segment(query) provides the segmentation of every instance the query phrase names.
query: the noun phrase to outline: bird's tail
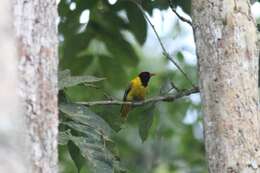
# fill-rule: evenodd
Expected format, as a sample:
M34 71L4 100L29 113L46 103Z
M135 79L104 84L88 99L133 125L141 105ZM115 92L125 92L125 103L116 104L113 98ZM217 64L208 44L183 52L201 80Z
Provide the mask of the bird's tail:
M128 116L128 114L131 109L131 105L127 104L123 104L125 105L122 105L121 110L121 117L126 120Z

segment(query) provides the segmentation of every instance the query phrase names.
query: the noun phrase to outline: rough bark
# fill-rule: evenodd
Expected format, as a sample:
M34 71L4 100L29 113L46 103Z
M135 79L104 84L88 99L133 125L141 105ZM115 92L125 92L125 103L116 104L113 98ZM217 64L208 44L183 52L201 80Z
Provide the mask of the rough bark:
M53 173L57 172L57 146L58 122L57 99L57 67L58 63L57 52L57 28L56 24L57 20L57 7L56 0L13 0L14 22L18 46L20 83L19 81L20 94L23 100L26 116L27 140L26 144L29 150L28 154L29 158L29 167L27 172L40 173Z
M259 102L257 82L258 80L258 55L256 47L256 29L255 24L250 12L250 2L246 0L192 0L193 10L193 19L195 31L197 51L199 58L199 64L200 87L204 117L204 126L205 144L208 161L209 173L253 173L260 172L260 167L259 124L259 117L258 110Z
M15 47L15 40L11 22L12 21L11 14L11 4L9 0L2 0L0 7L0 50L1 54L0 63L0 103L0 172L17 173L25 173L25 163L22 156L22 145L16 145L21 143L21 135L23 130L22 121L22 114L20 109L18 105L19 101L17 91L17 68L16 70L17 61Z

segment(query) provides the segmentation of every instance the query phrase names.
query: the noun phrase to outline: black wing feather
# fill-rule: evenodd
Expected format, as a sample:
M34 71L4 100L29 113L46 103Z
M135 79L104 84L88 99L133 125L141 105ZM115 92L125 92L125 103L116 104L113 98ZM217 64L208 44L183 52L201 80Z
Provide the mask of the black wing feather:
M127 96L131 89L131 84L130 84L125 91L123 99L123 101L127 101Z
M128 105L124 104L121 106L121 112L120 110L121 114L121 117L125 119L126 121L127 118L129 110L130 112L131 106L132 105ZM131 89L131 84L130 84L127 89L126 89L124 94L123 101L127 101L127 97Z

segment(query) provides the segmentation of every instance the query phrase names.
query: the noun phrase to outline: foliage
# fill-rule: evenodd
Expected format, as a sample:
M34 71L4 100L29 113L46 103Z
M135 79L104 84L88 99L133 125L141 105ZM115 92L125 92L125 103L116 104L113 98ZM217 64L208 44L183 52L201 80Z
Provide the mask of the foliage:
M72 77L69 70L64 70L59 73L59 81L58 86L59 90L61 90L65 88L75 86L79 84L85 83L87 85L90 83L98 82L103 80L106 78L99 78L92 76L74 76Z
M110 147L113 142L110 138L112 130L108 124L101 118L93 112L88 108L82 105L72 103L65 99L63 99L60 104L59 107L61 118L60 122L59 145L67 145L70 154L79 172L85 163L85 159L88 161L90 169L91 170L96 173L111 172L111 173L115 171L119 172L123 172L119 166L116 156L112 154L113 148ZM60 89L77 85L85 82L90 83L96 82L101 80L104 78L98 78L91 76L70 76L70 70L65 70L60 73L59 77Z
M176 92L172 88L172 82L181 89L190 87L189 83L176 69L169 68L169 62L162 55L147 56L147 52L143 52L143 48L146 46L149 35L149 26L137 5L129 0L119 0L113 5L106 0L61 0L59 4L60 21L59 25L60 43L59 51L60 59L59 88L59 108L60 112L59 141L60 147L59 156L62 173L82 172L80 173L126 172L136 173L145 172L161 173L166 172L184 172L201 173L206 172L204 157L203 143L197 133L201 132L200 108L199 103L193 102L189 97L173 103L157 103L135 108L130 113L128 120L125 124L119 116L120 106L108 106L86 107L76 102L83 101L103 100L116 99L121 100L124 91L130 79L141 71L146 70L160 73L151 82L149 96L156 96ZM151 16L154 9L164 10L169 7L168 0L140 1L135 2L140 2L145 11ZM190 76L195 84L196 78L196 67L185 62L185 56L179 51L176 55L176 60ZM174 5L180 5L188 14L190 11L190 0L174 1ZM190 111L196 112L197 119L190 123L184 123L184 119ZM87 9L89 13L89 21L85 23L80 23L81 16ZM179 33L180 27L175 27L178 32L173 29L173 33ZM75 9L71 8L72 4L76 5Z

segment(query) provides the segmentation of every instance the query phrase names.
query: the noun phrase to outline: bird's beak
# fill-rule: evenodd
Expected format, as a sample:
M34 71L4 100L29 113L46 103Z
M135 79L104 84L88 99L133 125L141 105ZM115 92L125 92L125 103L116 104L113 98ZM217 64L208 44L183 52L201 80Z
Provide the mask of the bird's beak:
M150 73L150 77L155 76L157 74L153 73Z

